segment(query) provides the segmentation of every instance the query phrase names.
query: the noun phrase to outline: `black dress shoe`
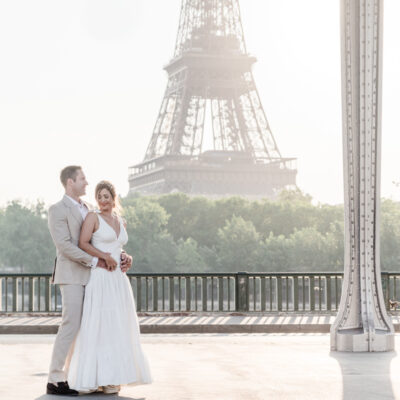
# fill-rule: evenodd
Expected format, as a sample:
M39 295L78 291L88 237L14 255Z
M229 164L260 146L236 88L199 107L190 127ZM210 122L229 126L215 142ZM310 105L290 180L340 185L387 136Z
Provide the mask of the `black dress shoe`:
M58 381L57 386L51 383L47 383L47 394L61 395L68 396L78 396L78 391L69 388L68 382L59 382Z

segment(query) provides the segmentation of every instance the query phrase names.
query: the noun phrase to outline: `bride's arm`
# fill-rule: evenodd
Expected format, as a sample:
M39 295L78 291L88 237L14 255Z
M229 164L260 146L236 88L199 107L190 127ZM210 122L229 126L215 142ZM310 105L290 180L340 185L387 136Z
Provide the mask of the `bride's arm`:
M86 252L91 255L95 257L101 258L105 260L108 267L115 266L117 265L116 261L111 257L110 253L105 253L93 246L90 242L92 236L96 229L96 225L98 224L98 218L96 214L91 212L87 216L82 225L79 241L79 247Z

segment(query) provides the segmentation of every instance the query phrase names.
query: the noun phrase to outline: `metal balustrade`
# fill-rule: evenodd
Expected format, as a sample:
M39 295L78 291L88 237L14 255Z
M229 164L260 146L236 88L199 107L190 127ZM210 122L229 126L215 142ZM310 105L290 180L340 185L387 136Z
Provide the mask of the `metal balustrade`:
M133 289L138 312L301 312L328 312L337 310L340 299L343 273L240 273L139 273L127 274ZM51 285L51 274L1 274L0 279L0 313L23 312L28 313L61 312L61 298L58 285ZM389 309L389 299L395 300L400 297L400 273L385 273L382 276L384 298Z

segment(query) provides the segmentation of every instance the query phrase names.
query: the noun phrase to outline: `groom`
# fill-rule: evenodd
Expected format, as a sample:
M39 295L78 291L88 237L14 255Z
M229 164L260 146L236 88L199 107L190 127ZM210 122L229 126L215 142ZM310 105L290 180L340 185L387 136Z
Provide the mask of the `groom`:
M70 359L72 354L74 341L80 327L85 288L89 280L91 269L96 267L107 268L104 260L93 257L82 250L78 246L81 226L90 208L79 198L85 194L88 183L80 166L67 166L61 172L60 178L66 192L61 201L49 207L48 221L49 229L57 251L56 263L54 269L52 283L59 285L62 298L62 320L54 344L47 386L47 394L77 396L78 392L69 388L67 378ZM132 263L132 257L124 252L121 257L121 268L124 272L130 268Z

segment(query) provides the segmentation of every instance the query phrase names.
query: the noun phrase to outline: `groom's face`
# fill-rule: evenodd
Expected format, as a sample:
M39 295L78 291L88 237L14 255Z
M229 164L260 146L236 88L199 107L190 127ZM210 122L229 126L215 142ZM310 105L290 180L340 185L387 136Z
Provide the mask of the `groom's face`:
M77 173L77 177L76 175L75 181L72 181L72 188L76 196L81 196L85 195L86 191L86 187L88 183L84 174L82 170L78 170Z

